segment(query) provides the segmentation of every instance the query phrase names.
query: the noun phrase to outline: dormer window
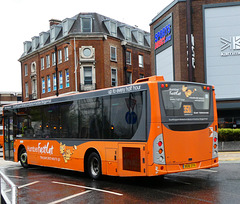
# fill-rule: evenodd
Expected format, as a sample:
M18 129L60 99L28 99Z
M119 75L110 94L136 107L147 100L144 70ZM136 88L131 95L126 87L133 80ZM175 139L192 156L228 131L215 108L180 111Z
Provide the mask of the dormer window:
M108 31L111 36L117 37L117 23L113 21L107 20L102 21L104 22L104 24L106 27Z
M139 32L138 37L138 42L140 45L144 45L144 38L143 33Z
M131 32L130 28L126 27L125 30L126 33L124 34L126 34L125 39L129 41L131 40Z
M82 17L81 20L81 28L82 32L92 32L92 18L90 17Z
M50 34L51 36L50 41L53 42L55 41L58 36L60 31L61 31L61 26L59 25L54 25L51 27Z
M111 22L110 26L111 24L111 30L110 35L114 36L115 38L117 35L117 24L115 22Z
M36 37L36 36L32 38L32 51L35 51L37 48L39 44L39 37Z
M66 36L69 32L71 28L72 27L75 20L76 19L69 18L67 18L63 20L63 36Z
M24 53L25 55L28 54L29 50L30 50L31 46L32 43L29 41L25 41L24 44Z
M40 47L43 47L44 46L46 42L49 37L49 33L47 32L43 32L41 33L40 34Z
M132 31L133 35L135 39L139 45L144 45L144 37L143 33L136 29L137 30Z

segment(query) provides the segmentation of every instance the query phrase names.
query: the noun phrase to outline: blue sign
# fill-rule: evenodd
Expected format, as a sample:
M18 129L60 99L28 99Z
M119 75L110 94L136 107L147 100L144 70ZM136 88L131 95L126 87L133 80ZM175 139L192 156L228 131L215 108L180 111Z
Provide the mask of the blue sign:
M130 112L130 111L126 113L125 118L126 122L129 124L135 124L137 121L137 116L135 112Z

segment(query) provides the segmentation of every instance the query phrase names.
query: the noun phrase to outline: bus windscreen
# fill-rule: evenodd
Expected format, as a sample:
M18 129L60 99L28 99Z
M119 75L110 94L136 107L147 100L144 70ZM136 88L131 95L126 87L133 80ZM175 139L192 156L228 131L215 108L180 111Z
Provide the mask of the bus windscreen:
M172 83L161 86L161 96L163 104L162 106L164 110L164 116L167 117L169 122L173 120L176 121L179 117L179 121L183 121L191 119L195 120L209 120L210 110L211 87L202 86L202 85L178 83Z

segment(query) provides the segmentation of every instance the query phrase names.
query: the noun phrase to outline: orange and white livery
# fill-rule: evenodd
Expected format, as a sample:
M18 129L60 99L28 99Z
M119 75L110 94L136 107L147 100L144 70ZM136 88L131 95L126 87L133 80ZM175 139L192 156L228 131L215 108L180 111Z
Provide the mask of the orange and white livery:
M101 175L122 176L155 176L192 170L218 167L218 129L216 104L214 87L199 83L181 82L167 82L160 76L151 77L137 80L134 84L88 92L21 103L4 107L4 159L9 160L20 161L23 167L34 165L54 167L86 172L93 178L97 180Z

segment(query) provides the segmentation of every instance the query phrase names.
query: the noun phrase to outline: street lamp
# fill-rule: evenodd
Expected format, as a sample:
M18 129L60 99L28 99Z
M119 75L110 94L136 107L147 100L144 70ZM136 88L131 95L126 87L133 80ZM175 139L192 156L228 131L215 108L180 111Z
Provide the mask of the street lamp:
M69 45L72 47L74 51L74 57L75 71L74 70L75 76L75 89L76 93L78 89L77 86L77 63L76 50L75 41L75 37L74 40L74 48L69 42L65 43Z

